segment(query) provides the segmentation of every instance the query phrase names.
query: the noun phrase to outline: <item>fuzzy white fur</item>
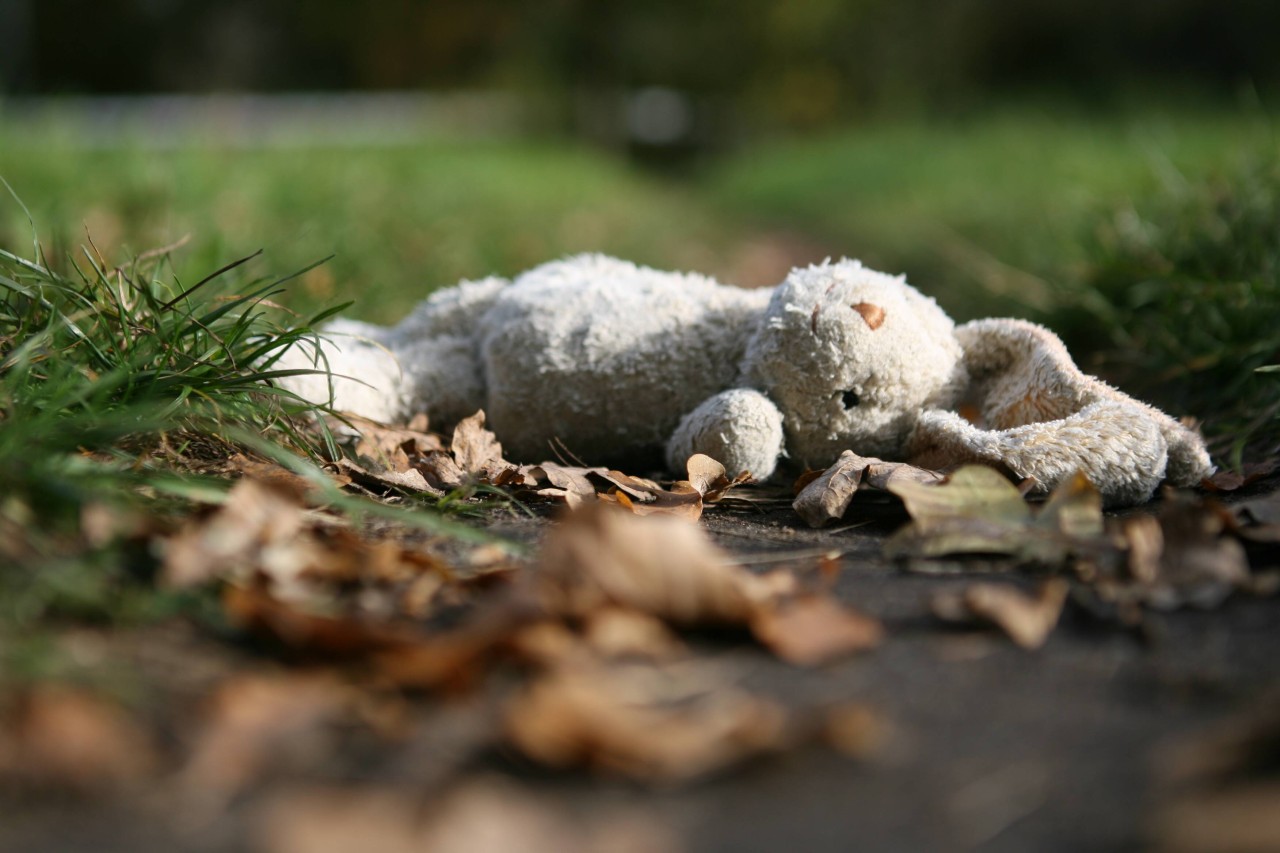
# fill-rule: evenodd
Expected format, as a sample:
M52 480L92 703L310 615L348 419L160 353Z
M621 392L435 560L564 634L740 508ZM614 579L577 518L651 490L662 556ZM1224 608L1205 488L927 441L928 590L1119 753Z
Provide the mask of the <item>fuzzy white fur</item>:
M397 327L386 328L339 320L322 330L319 352L292 351L280 367L315 366L332 372L333 407L388 422L422 410L442 429L482 407L512 457L533 462L549 456L557 444L593 463L664 449L669 466L678 471L691 453L707 453L730 468L769 477L783 455L809 467L827 465L845 449L885 458L924 454L935 460L1000 462L1048 490L1080 469L1112 504L1143 502L1163 480L1191 486L1213 470L1200 437L1163 414L1080 372L1056 336L1039 326L1007 318L977 321L957 328L940 308L905 282L848 260L796 269L774 290L740 290L698 275L657 271L599 255L584 255L540 266L508 282L499 278L466 283L434 293ZM286 379L288 388L317 403L330 401L329 375ZM960 408L977 411L977 424L959 417Z

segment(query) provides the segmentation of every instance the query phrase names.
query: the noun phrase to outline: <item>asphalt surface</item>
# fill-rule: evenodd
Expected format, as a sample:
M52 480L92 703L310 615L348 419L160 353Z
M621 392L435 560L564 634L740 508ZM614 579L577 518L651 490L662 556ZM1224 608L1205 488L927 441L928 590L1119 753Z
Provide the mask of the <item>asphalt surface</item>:
M873 509L865 522L832 530L808 530L784 504L716 507L704 521L719 542L754 565L811 565L824 550L841 552L834 592L840 600L884 621L889 638L877 649L815 670L787 666L750 644L709 637L694 639L695 648L745 686L803 713L845 702L864 703L886 724L881 746L861 761L815 745L771 755L691 785L664 788L541 770L491 750L469 760L460 773L501 778L552 809L578 816L633 809L696 851L857 850L1109 851L1150 848L1154 816L1169 792L1160 767L1170 750L1259 707L1280 687L1280 599L1234 596L1216 609L1149 614L1140 631L1102 621L1071 601L1045 647L1033 652L1020 649L998 633L963 631L940 625L928 612L934 593L992 575L977 571L941 575L908 573L881 557L883 537L906 518L890 506ZM228 820L208 831L183 834L155 816L101 801L20 796L6 792L0 824L0 850L255 850L249 826L254 803L236 803ZM395 761L354 762L329 776L347 781L421 785L433 775L429 765L467 738L465 724L458 735L446 733ZM211 677L236 665L209 651L209 640L185 635L167 654L186 659L196 681L204 655ZM1255 570L1280 567L1280 548L1252 553ZM545 524L528 520L513 527L521 536L536 537ZM1038 579L1015 573L1000 579L1031 588ZM1240 495L1238 499L1280 487L1275 478Z

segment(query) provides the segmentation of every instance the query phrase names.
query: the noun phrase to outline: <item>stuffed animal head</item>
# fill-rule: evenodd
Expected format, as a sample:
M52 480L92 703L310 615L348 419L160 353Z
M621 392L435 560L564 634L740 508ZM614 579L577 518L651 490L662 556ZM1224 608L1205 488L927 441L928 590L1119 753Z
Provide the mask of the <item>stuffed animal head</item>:
M827 464L846 448L866 456L890 456L900 453L921 411L928 405L949 405L964 382L961 351L952 322L933 300L921 294L900 278L867 269L856 261L844 260L795 270L778 286L747 350L746 379L767 394L782 410L789 454L804 465Z

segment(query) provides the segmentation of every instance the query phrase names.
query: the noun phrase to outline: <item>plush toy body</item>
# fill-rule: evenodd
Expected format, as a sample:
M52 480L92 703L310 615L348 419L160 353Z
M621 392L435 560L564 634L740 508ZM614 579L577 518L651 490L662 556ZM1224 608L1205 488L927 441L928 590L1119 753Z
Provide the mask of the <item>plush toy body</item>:
M435 293L393 329L339 320L322 331L320 360L293 351L288 367L314 364L332 371L333 407L387 422L421 410L441 429L482 407L511 457L531 462L549 457L557 444L593 464L664 451L669 466L678 470L693 452L709 454L731 469L769 477L783 456L810 467L829 464L844 450L891 459L926 454L933 462L1001 462L1046 490L1082 469L1112 504L1145 501L1163 479L1190 486L1213 470L1199 437L1165 415L1078 371L1057 338L1041 327L1015 320L983 320L957 327L936 304L903 281L846 260L795 270L773 290L748 291L721 285L703 276L657 271L591 254L547 264L514 279L468 282ZM319 403L329 400L328 376L291 378L290 389Z

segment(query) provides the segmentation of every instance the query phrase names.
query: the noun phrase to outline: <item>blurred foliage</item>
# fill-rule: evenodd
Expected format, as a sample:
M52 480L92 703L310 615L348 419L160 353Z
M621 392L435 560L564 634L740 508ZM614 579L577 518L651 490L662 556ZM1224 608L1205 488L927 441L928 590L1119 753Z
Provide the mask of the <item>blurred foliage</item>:
M1248 82L1266 91L1280 80L1280 55L1272 47L1280 22L1280 5L1252 0L954 0L653 0L642 4L611 0L390 0L368 4L331 0L6 0L0 20L0 88L23 93L374 88L515 88L542 95L570 111L577 97L647 86L670 86L716 102L727 112L771 125L809 127L885 113L951 114L984 104L989 99L1028 91L1057 92L1098 105L1138 91L1164 94L1187 83L1222 94Z
M609 156L572 147L526 142L425 143L414 147L275 150L218 148L202 145L163 151L134 148L83 150L70 140L8 145L0 128L0 170L30 206L41 233L51 236L44 253L56 267L90 235L103 251L144 251L192 235L191 244L175 255L182 268L203 272L231 256L269 247L274 262L293 269L334 253L333 260L306 273L289 289L289 306L304 311L340 298L358 300L354 312L367 320L396 321L433 288L491 274L509 275L573 251L602 251L670 268L711 269L732 231L682 189L648 181ZM22 245L31 231L21 210L0 200L0 245Z
M815 237L838 253L858 257L879 268L901 273L940 301L957 320L1012 313L1046 321L1076 301L1076 283L1088 258L1083 236L1122 199L1148 196L1162 186L1231 165L1242 147L1263 146L1272 138L1268 118L1219 110L1137 114L1123 119L1029 106L951 120L886 122L752 147L711 170L706 187L724 212L760 224L797 230Z
M1193 413L1204 420L1207 430L1236 460L1247 447L1264 453L1273 451L1280 440L1280 384L1273 375L1259 374L1257 369L1280 361L1280 158L1273 147L1245 163L1209 179L1171 187L1137 205L1122 208L1097 231L1088 283L1092 289L1081 291L1084 311L1066 331L1080 349L1093 350L1114 373L1179 412Z

